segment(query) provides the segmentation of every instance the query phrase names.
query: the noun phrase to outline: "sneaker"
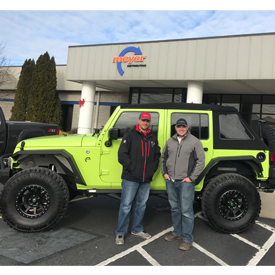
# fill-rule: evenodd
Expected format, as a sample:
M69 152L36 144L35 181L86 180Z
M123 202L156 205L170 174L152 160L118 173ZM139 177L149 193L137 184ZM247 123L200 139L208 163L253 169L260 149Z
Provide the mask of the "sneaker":
M179 247L180 250L184 250L185 251L189 250L192 245L190 243L186 242L182 242L180 246Z
M176 240L179 240L183 238L181 236L173 235L175 234L171 234L166 236L165 235L164 239L169 242Z
M140 232L137 233L131 232L132 235L140 237L144 239L146 239L146 240L151 238L151 235L149 234L144 231Z
M118 235L117 237L116 235L115 243L118 245L123 245L124 243L124 237L122 235Z

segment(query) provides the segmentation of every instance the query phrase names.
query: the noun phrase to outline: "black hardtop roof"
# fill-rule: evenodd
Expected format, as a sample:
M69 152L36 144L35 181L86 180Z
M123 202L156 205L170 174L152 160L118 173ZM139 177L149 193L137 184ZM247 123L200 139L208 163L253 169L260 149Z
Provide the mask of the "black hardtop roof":
M122 105L121 108L134 109L173 109L194 110L210 110L214 111L231 112L238 112L236 108L228 106L224 106L211 104L204 104L184 103L148 103L146 104L132 104Z

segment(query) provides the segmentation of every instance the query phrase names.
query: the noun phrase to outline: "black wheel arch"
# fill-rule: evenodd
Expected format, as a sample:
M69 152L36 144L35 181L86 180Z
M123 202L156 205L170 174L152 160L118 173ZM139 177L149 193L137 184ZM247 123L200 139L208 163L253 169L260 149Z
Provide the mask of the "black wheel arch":
M263 168L261 162L253 156L241 156L237 157L223 157L215 158L211 160L197 179L195 184L198 184L204 177L204 186L214 177L218 175L230 172L242 175L246 177L251 178L262 177Z
M85 181L80 172L72 154L71 154L65 150L21 150L12 155L13 159L16 160L27 162L29 159L31 167L26 166L26 168L29 168L37 166L40 167L45 167L50 169L55 166L58 166L60 171L57 172L70 184L68 187L76 190L76 184L86 185ZM71 168L71 170L57 157L61 156L65 158ZM45 162L45 158L50 158L50 162ZM68 181L65 179L71 179ZM21 164L20 167L22 169Z

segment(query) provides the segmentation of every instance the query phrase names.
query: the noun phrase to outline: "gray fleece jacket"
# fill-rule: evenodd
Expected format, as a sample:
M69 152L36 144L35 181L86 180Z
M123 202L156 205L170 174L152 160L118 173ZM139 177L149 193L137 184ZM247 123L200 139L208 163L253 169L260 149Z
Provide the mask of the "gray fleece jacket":
M161 171L163 175L168 174L172 180L182 180L188 176L193 183L200 174L204 168L205 162L205 157L204 150L202 144L199 139L198 139L189 132L182 138L180 144L177 138L177 133L168 139L163 150L161 158Z

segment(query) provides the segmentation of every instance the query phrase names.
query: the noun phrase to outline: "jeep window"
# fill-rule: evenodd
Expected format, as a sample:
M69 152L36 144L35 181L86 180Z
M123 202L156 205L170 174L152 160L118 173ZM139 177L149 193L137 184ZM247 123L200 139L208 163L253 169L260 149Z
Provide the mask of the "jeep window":
M255 138L253 136L242 122L237 114L223 114L219 116L220 137L222 139L234 139L251 140Z
M176 123L179 118L183 118L187 121L189 128L190 133L195 136L200 140L204 140L209 138L209 126L208 121L209 119L207 114L200 114L180 113L172 113L171 120L171 136L172 136L176 133L175 126Z
M129 131L137 124L138 124L139 114L140 116L141 112L123 112L121 114L113 127L119 129L119 138L122 138L125 133ZM157 136L158 130L159 114L155 112L150 112L151 116L151 121L149 129Z

